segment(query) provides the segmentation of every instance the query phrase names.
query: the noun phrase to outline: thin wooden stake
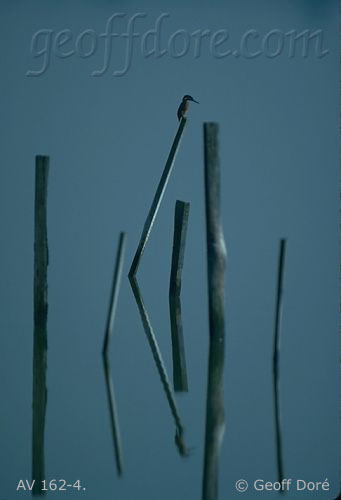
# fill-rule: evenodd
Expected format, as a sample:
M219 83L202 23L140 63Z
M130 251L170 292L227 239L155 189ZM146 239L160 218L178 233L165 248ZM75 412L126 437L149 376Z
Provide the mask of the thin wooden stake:
M112 434L115 453L116 465L118 475L121 475L123 471L123 464L121 440L118 419L117 409L115 398L114 387L112 379L108 354L109 342L112 335L118 300L126 244L126 233L120 232L113 279L110 297L106 326L102 352L103 358L103 363L106 385L109 410Z
M126 242L126 233L122 232L120 234L117 252L116 256L116 260L113 281L111 291L110 301L109 306L104 340L102 353L104 354L108 351L109 343L112 333L115 316L120 285L123 265Z
M177 200L175 208L173 245L172 262L169 292L169 300L172 343L173 373L173 382L175 391L188 391L188 385L185 353L181 313L181 303L180 298L182 279L182 273L188 220L190 205L191 204Z
M279 366L280 340L281 315L282 309L282 301L283 279L284 267L285 263L286 243L286 239L281 239L280 241L277 278L276 303L275 314L274 333L273 354L273 379L274 401L275 434L276 438L277 477L279 482L281 482L283 478L282 440L280 414L280 389Z
M182 117L174 140L161 178L150 209L145 222L138 247L137 248L129 273L130 278L136 275L141 258L148 240L158 211L166 188L174 165L175 160L186 123L186 118Z
M218 500L218 475L219 455L225 429L224 416L224 392L223 387L225 330L224 313L224 274L226 255L226 251L221 222L220 205L220 171L218 151L218 123L204 123L205 191L206 209L207 257L208 281L209 321L209 357L208 376L204 467L202 500Z
M46 377L47 361L47 323L48 307L47 284L48 251L47 228L47 195L49 164L49 156L35 156L35 203L34 256L34 335L33 358L33 402L32 407L33 411L32 434L32 480L35 480L32 492L35 495L41 495L45 493L42 489L42 482L45 478L44 449L44 440L47 397Z

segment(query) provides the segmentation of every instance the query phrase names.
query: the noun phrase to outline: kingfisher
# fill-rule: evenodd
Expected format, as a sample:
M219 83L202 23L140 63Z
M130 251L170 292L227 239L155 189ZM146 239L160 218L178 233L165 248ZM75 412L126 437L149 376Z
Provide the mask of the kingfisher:
M199 102L195 100L192 96L188 95L185 95L182 100L179 107L177 112L177 116L179 121L185 116L189 108L189 101L191 101L199 104Z

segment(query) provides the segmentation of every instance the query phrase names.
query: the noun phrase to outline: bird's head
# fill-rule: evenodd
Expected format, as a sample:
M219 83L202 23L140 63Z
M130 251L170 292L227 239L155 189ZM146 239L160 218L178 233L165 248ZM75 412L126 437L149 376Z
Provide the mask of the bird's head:
M188 95L186 95L183 97L183 101L191 101L199 104L199 102L195 100L192 96Z

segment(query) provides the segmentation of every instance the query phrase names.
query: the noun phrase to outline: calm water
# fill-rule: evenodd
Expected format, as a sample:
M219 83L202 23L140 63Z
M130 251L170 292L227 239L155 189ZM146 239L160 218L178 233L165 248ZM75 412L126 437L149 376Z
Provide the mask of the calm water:
M228 254L226 281L225 433L220 462L219 498L241 498L234 485L241 478L251 484L245 498L274 497L279 494L254 491L254 480L276 481L276 458L272 390L272 350L278 244L282 236L288 241L285 269L280 363L284 472L285 478L330 482L330 492L299 492L299 498L335 499L339 490L337 325L338 321L338 200L337 97L338 93L337 2L262 2L255 8L252 2L228 2L213 9L201 5L194 20L191 9L144 3L138 6L111 5L107 2L62 3L34 1L30 4L2 2L0 23L6 46L3 65L3 104L0 226L2 233L0 296L1 302L0 328L1 460L0 500L30 497L29 491L16 491L20 480L31 480L32 412L34 155L51 155L48 204L49 270L47 405L45 436L46 480L80 481L81 489L47 493L47 498L195 500L201 497L204 444L208 349L208 316L204 205L202 122L217 121L220 125L223 224ZM238 40L250 26L265 34L272 29L323 29L328 56L216 59L206 51L199 57L144 59L136 53L130 71L120 79L109 73L94 79L90 72L100 66L103 52L87 59L54 57L46 74L34 79L24 75L42 59L33 58L29 50L32 35L39 29L71 29L76 34L89 27L103 32L106 19L115 12L146 12L150 17L139 26L147 31L162 12L171 13L165 36L180 28L227 28ZM184 262L181 303L189 392L174 394L178 413L176 421L149 344L127 275L152 198L177 127L176 110L182 95L189 92L202 103L192 109L176 164L138 274L138 282L172 388L173 378L168 292L172 249L174 207L176 199L191 202ZM104 369L101 353L118 237L121 230L127 231L127 245L115 325L108 353L121 437L123 475L117 475ZM184 429L183 439L189 454L181 456L175 438L179 421ZM286 498L298 498L294 488Z

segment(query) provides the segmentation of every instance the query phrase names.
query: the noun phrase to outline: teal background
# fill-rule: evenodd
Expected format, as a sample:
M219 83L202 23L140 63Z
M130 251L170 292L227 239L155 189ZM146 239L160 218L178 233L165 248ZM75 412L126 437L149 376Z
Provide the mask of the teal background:
M91 1L2 1L0 21L1 42L1 113L0 226L1 230L0 291L0 392L2 402L0 416L0 499L11 500L30 495L15 490L20 479L31 478L33 282L34 158L36 154L50 154L48 213L49 250L48 391L45 444L47 479L81 480L87 491L50 493L47 497L98 499L194 500L201 497L208 346L208 333L202 126L205 121L219 122L223 221L228 257L226 277L226 346L225 389L226 430L221 456L219 498L240 498L234 486L237 479L276 481L271 363L278 245L281 237L287 238L281 346L281 405L283 425L285 477L330 482L330 492L314 493L315 498L333 499L338 495L340 479L339 428L338 292L339 128L339 18L337 1L279 0L172 3ZM103 37L94 56L58 58L52 54L47 72L36 78L25 74L42 66L29 50L32 37L39 29L71 30L76 36L87 28L103 34L107 20L115 11L127 14L115 26L125 32L128 18L139 11L148 15L136 22L137 32L152 29L159 14L169 13L162 30L163 44L177 30L229 30L229 48L237 48L245 31L255 28L262 36L272 30L323 30L323 46L329 52L319 59L311 49L307 57L288 57L286 45L279 57L214 57L205 43L199 58L191 52L182 57L141 57L138 37L134 41L131 67L123 77L112 75L123 66L125 38L115 44L109 69L101 78L91 75L103 65ZM175 167L139 271L139 283L171 380L172 372L168 294L175 199L191 203L183 277L182 308L190 393L176 396L191 453L187 459L179 457L174 442L175 426L149 348L130 286L126 276L157 184L177 127L176 110L183 95L189 93L201 103L191 106L188 123ZM116 474L101 356L101 349L118 235L122 229L128 233L126 260L110 354L124 453L124 475L120 480ZM257 498L262 494L249 490L244 497ZM302 492L300 498L310 498L313 494ZM255 38L250 48L259 48ZM293 490L287 498L298 498ZM267 492L267 499L278 495Z

